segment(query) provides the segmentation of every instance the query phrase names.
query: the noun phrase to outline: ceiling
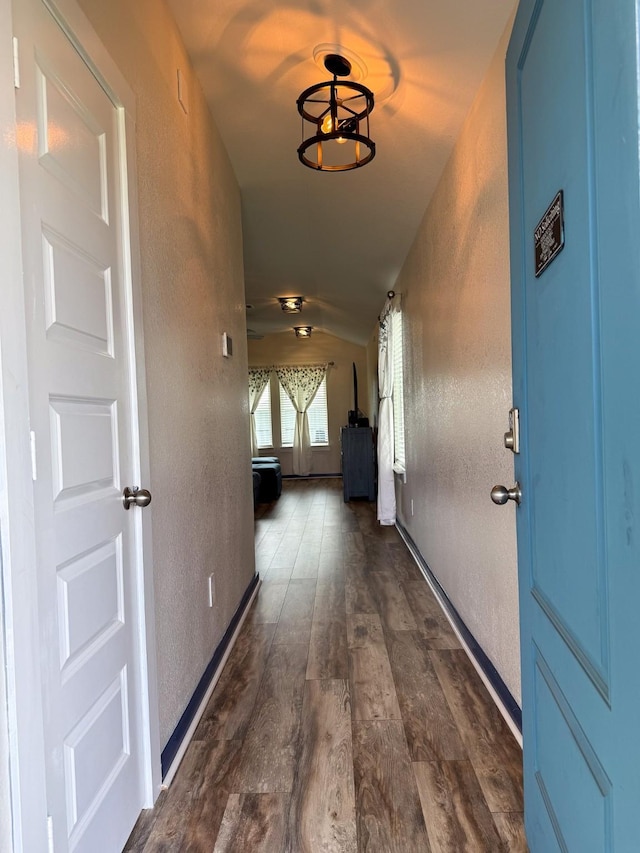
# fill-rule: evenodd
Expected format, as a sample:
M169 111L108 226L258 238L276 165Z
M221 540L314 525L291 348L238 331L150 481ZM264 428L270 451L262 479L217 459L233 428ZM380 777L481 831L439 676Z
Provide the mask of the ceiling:
M513 0L243 0L168 0L179 26L236 173L242 196L247 310L247 326L258 336L305 324L361 345L368 341L388 290L393 286L464 119L512 11ZM376 158L365 167L346 172L317 172L300 164L297 154L302 128L295 101L303 89L330 77L315 53L341 52L356 59L355 73L374 94L375 106L371 116L371 136L377 146ZM283 315L275 297L301 294L306 301L299 315Z

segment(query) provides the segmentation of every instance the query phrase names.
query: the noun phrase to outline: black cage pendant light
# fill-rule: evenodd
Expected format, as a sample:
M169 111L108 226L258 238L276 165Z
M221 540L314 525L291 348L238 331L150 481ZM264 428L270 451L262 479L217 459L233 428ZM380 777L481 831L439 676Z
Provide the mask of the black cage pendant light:
M363 85L356 82L337 79L351 74L351 64L347 59L337 54L328 54L324 60L325 67L333 76L333 80L316 84L303 91L297 100L298 111L302 117L302 142L298 149L299 160L305 165L318 171L345 171L361 167L372 161L375 155L375 144L369 137L369 116L374 106L374 94Z

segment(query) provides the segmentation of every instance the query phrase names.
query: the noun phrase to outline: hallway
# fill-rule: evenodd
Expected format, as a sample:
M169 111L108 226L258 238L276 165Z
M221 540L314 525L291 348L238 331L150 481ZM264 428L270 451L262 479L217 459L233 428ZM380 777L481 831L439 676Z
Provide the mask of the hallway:
M372 503L343 503L340 479L286 481L280 501L259 508L255 522L256 562L263 583L172 786L162 794L155 808L142 814L125 850L131 853L166 851L318 852L367 851L382 853L526 851L522 823L521 752L461 647L395 528L379 528Z

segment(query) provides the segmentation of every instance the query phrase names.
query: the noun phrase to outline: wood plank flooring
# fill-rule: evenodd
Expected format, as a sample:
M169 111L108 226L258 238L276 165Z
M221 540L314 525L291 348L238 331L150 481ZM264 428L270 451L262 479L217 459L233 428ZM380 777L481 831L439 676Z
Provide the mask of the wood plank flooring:
M281 500L258 508L255 529L257 567L263 583L177 775L153 809L143 813L125 849L129 853L353 853L526 853L523 823L521 752L395 529L378 526L373 503L343 502L341 480L285 481Z

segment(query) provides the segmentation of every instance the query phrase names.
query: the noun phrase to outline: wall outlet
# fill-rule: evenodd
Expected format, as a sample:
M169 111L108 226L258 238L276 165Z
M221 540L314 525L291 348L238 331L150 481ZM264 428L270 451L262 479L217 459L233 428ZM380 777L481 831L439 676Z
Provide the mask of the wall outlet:
M208 605L211 609L214 605L215 601L215 578L213 574L210 574L208 578Z

